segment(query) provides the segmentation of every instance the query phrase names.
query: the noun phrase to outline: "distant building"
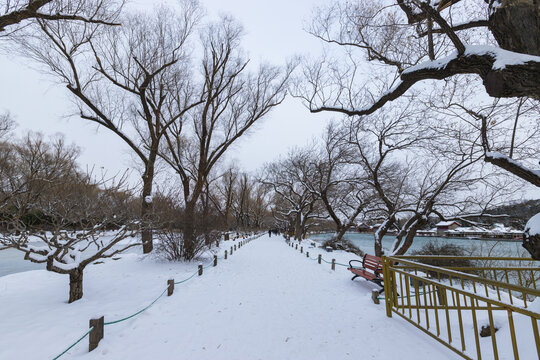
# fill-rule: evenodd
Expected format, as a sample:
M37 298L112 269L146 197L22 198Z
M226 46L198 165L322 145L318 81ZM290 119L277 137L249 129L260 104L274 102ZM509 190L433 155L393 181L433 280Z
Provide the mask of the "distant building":
M451 230L455 230L457 228L461 226L461 224L456 221L442 221L436 224L436 231L438 236L445 236L447 231Z
M505 240L514 239L521 239L523 235L523 232L519 230L510 227L506 227L502 224L494 224L491 228L487 229L479 226L463 227L456 227L456 228L447 230L443 235L447 237L460 238L483 239L507 239Z
M437 235L437 228L431 228L433 229L422 230L418 230L417 233L418 236L428 236L433 237Z
M357 231L360 232L373 232L372 227L364 223L359 223L361 224L357 225Z

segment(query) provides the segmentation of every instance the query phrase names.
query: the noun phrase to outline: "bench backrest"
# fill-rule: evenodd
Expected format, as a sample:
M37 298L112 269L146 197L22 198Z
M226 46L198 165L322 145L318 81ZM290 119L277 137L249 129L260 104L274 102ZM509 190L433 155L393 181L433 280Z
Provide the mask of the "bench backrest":
M382 270L382 259L379 257L373 255L365 254L363 260L363 267L366 269L372 270L374 272L381 272Z

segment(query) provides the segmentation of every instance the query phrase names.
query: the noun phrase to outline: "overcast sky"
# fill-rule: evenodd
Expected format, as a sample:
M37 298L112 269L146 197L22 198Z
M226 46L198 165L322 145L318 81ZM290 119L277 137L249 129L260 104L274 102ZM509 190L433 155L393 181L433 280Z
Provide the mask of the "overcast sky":
M38 131L51 135L59 132L65 134L68 140L78 145L83 150L79 161L83 167L89 166L104 167L111 174L134 166L128 148L115 136L105 129L96 130L95 126L76 117L66 118L70 108L70 96L62 86L53 83L52 79L23 64L21 59L9 54L0 54L0 111L9 110L19 125L17 133L22 134L29 130ZM245 31L243 46L255 63L265 61L275 64L284 64L286 60L296 55L316 55L321 53L322 44L304 31L303 26L309 20L312 9L319 4L323 4L329 0L278 0L266 1L244 0L200 0L211 19L222 13L231 14L243 24ZM264 163L273 160L295 145L304 145L312 138L320 135L326 123L336 116L331 114L310 114L298 100L288 97L283 104L255 126L249 134L239 141L229 154L227 162L233 162L243 169L253 172L262 167ZM158 2L149 0L132 0L129 6L150 11ZM540 198L539 190L528 187L525 191L527 197ZM138 179L136 172L132 179Z
M82 148L80 160L82 166L102 166L111 171L116 172L131 166L132 162L127 147L119 140L105 129L96 130L96 127L76 117L67 118L70 108L70 98L63 86L53 83L52 79L23 64L21 58L0 53L0 111L9 110L19 125L17 133L21 134L29 130L38 131L51 135L59 132L64 133L67 139ZM309 19L312 8L325 0L282 0L264 1L242 0L200 0L211 18L221 13L232 14L242 23L245 29L244 48L254 61L267 61L274 64L284 64L289 57L301 54L318 54L322 44L303 31L303 23ZM249 171L255 171L265 163L286 152L292 146L304 144L314 136L318 136L332 115L328 114L313 115L308 112L298 100L288 97L286 101L254 128L248 136L240 140L229 156L230 161L234 161L240 167ZM131 1L131 6L151 9L157 2L149 0Z

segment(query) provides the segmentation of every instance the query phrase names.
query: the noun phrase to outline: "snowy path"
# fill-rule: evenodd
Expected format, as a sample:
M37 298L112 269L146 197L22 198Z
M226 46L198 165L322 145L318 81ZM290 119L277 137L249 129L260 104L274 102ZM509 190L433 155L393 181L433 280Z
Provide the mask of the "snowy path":
M373 305L369 292L375 286L363 281L350 281L350 274L343 267L331 272L329 264L319 265L287 246L281 238L264 236L243 247L228 260L220 262L218 267L210 269L201 277L185 284L177 285L173 296L160 299L151 309L135 318L119 324L105 327L105 337L94 352L86 353L87 339L61 359L77 358L86 359L250 359L408 359L457 359L455 354L402 320L396 317L390 319L386 317L383 305ZM61 350L69 337L62 335L53 348ZM130 304L123 309L123 313L130 313L136 305ZM4 359L1 351L10 345L0 341L0 358ZM88 316L78 322L87 323ZM0 296L0 313L3 304ZM0 324L0 331L7 331Z

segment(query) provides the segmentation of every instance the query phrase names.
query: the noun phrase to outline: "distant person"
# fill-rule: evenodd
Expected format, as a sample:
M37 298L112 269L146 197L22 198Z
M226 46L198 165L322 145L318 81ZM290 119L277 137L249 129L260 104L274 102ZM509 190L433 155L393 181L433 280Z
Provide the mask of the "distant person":
M268 230L268 234L270 238L271 236L271 230Z

